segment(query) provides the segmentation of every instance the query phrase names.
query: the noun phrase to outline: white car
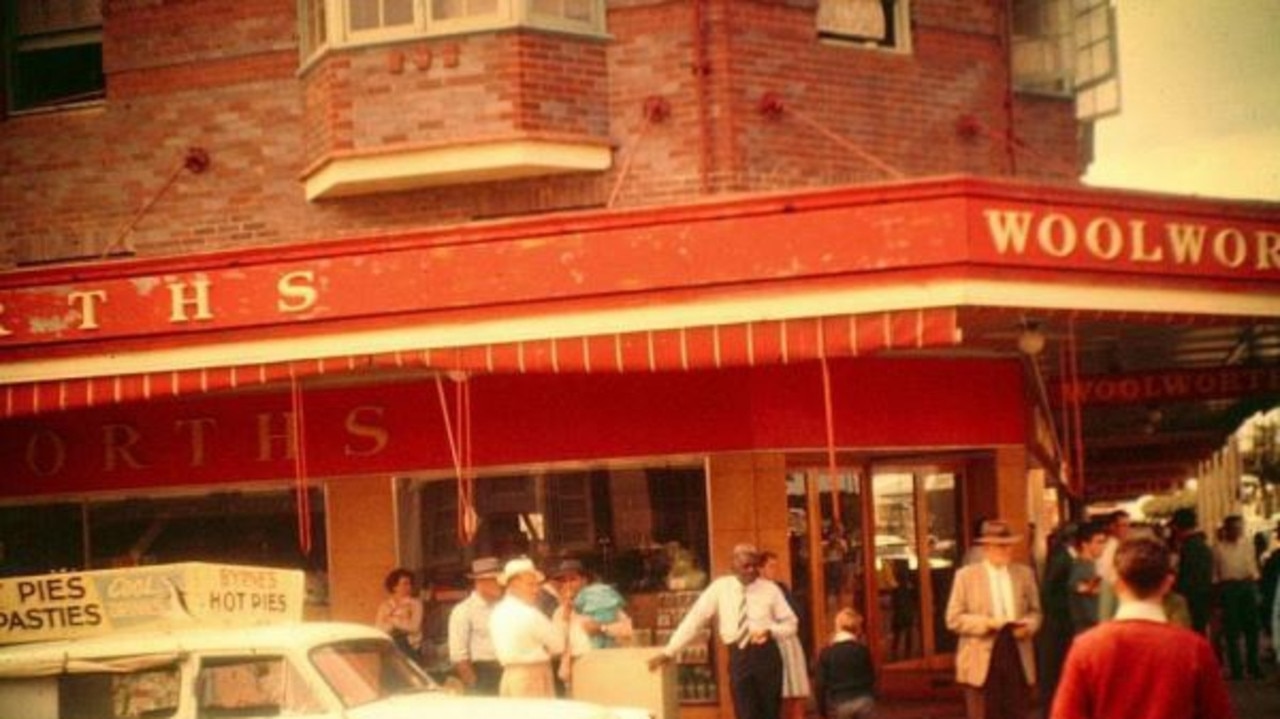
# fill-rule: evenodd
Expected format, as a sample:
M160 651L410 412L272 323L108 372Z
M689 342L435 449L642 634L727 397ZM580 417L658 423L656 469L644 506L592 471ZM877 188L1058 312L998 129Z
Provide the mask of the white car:
M193 719L292 717L323 719L649 719L645 710L611 708L569 700L481 698L448 694L398 652L386 634L362 625L339 623L287 623L243 628L197 628L142 632L119 632L104 636L0 646L0 719L120 719L126 717Z

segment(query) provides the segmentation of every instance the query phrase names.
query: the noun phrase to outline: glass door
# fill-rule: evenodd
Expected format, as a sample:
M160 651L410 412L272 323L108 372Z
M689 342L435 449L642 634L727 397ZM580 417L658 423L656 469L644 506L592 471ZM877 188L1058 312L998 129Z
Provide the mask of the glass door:
M959 557L960 499L958 492L958 472L947 467L897 465L874 467L871 474L873 524L875 528L874 574L878 617L875 636L877 655L889 666L933 666L935 657L955 651L956 638L945 626L945 609Z
M832 632L834 615L842 608L851 606L865 616L868 584L865 569L867 565L862 551L865 513L862 473L857 469L839 468L834 483L826 470L796 470L788 474L787 488L793 596L800 609L801 637L811 657L827 643Z

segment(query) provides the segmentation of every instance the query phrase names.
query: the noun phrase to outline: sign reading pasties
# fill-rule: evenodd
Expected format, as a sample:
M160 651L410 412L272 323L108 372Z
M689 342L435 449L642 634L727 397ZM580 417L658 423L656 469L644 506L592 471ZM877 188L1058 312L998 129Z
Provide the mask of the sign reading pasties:
M304 597L304 573L298 570L203 563L181 563L146 567L54 574L0 579L0 644L98 636L113 632L205 626L240 626L301 621Z

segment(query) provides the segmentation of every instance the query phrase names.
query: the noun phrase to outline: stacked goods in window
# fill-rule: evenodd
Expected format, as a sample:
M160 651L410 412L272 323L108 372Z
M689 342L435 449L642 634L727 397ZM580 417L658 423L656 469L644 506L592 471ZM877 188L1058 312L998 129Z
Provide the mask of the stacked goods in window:
M708 626L699 631L696 639L684 648L677 657L679 666L678 670L679 694L682 703L716 703L718 692L715 669L713 664L712 631ZM665 591L658 595L658 605L654 638L656 646L665 645L671 634L697 598L700 591Z

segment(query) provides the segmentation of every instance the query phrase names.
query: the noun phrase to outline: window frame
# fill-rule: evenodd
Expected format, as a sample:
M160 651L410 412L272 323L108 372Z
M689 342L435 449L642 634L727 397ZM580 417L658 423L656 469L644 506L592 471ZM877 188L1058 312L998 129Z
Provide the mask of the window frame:
M22 0L0 0L0 91L0 118L12 115L36 114L101 104L106 98L106 77L102 66L103 26L100 0L86 0L86 4L97 4L96 22L83 23L65 27L53 27L24 34L19 31L18 6ZM97 48L99 73L93 89L73 95L56 97L25 105L19 103L18 87L30 87L30 81L21 82L17 58L25 53L74 48Z
M426 39L520 28L588 37L605 37L607 9L605 0L591 0L591 18L586 23L534 12L532 0L495 0L497 9L494 13L471 17L452 18L438 18L434 16L433 0L412 0L414 19L412 23L390 29L354 30L350 28L350 0L297 0L299 31L299 50L303 67L327 50L370 46L416 39ZM325 17L321 23L314 23L314 8L322 8Z
M891 39L882 41L870 36L854 34L847 29L823 24L823 7L839 0L818 0L814 20L817 37L821 43L842 46L847 46L892 53L908 54L912 52L911 13L911 0L884 0L892 4L892 16L886 18L888 26L886 29ZM882 0L873 0L884 5Z

